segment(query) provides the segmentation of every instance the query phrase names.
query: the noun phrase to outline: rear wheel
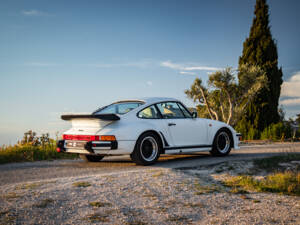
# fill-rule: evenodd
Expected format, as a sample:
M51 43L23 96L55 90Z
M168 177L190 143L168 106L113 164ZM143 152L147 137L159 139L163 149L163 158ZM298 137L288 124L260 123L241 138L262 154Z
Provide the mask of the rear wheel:
M151 132L147 132L140 136L136 143L135 148L132 154L130 155L132 160L137 164L140 165L150 165L155 163L159 157L160 156L161 148L161 143L159 138L156 134Z
M81 159L82 159L86 162L97 162L101 161L104 157L105 156L95 155L87 155L81 154L79 155Z
M229 154L231 150L232 143L231 135L228 130L223 128L224 129L220 129L215 136L212 149L210 152L213 156L224 156Z

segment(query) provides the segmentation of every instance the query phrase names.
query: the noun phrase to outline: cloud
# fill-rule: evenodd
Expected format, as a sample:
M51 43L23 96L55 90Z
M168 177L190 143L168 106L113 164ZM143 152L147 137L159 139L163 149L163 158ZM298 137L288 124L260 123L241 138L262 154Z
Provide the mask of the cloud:
M222 70L223 68L214 67L204 66L195 65L190 63L188 64L182 64L174 63L169 60L168 61L164 61L159 64L163 67L166 67L175 70L180 70L179 74L192 74L194 75L196 73L190 72L187 71L213 71Z
M148 86L152 86L153 84L153 82L152 81L148 81L146 82Z
M287 97L296 98L294 97L300 98L300 71L296 73L287 81L284 81L281 87L281 97Z
M300 105L300 98L291 98L293 99L288 99L282 100L281 99L280 104L290 106Z
M184 74L192 75L196 75L196 73L195 72L181 71L178 73L182 74L186 75Z
M25 16L50 16L50 14L48 14L48 13L37 10L32 9L30 10L22 10L21 13Z

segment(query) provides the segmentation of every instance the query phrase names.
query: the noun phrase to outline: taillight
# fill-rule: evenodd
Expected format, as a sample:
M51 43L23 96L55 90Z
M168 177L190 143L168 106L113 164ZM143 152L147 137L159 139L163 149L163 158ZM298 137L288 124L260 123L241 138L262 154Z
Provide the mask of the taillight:
M115 141L116 139L114 135L102 135L101 137L100 135L100 140L103 141Z
M99 136L93 135L72 135L64 134L63 137L64 140L71 140L86 141L98 141L100 140Z

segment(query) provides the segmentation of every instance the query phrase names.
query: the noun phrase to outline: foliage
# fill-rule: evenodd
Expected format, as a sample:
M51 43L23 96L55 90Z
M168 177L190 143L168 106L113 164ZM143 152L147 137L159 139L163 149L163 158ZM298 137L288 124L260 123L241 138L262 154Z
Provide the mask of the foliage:
M297 114L296 122L300 125L300 114Z
M239 59L239 68L243 66L246 63L259 66L266 73L267 81L267 85L261 90L259 94L255 96L247 107L246 112L238 123L237 127L238 131L243 133L246 136L252 136L257 139L261 136L258 134L273 123L277 123L279 120L278 107L278 103L282 81L282 69L278 67L278 60L277 47L270 30L269 21L269 9L266 0L256 0L255 15L249 36L245 41L243 45L243 51L242 55ZM238 76L240 84L247 83L248 76L240 72Z
M58 153L56 150L56 140L50 139L48 134L42 134L42 136L38 138L36 135L36 133L31 131L32 132L26 132L22 141L17 144L13 146L3 146L0 150L0 164L15 162L35 161L40 160L48 160L68 158L76 158L78 155L63 153Z
M283 141L286 139L291 137L292 133L291 126L287 123L280 122L276 124L271 124L271 125L265 128L261 134L261 139L277 140L279 140Z
M244 74L247 79L240 83L237 83L235 79L235 75L231 68L227 68L222 71L217 71L209 76L208 85L204 86L200 78L196 78L190 89L185 91L186 95L194 101L199 103L197 110L201 117L207 117L212 119L221 121L234 126L242 115L245 109L250 102L266 84L266 78L264 72L259 67L246 64L240 67L239 73Z

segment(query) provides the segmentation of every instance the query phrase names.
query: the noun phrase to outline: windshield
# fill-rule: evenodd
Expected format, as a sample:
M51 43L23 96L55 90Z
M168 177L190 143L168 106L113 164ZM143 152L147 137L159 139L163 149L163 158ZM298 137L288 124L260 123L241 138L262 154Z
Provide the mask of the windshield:
M101 108L95 111L93 114L125 114L143 104L142 102L123 102L119 103L115 103Z

